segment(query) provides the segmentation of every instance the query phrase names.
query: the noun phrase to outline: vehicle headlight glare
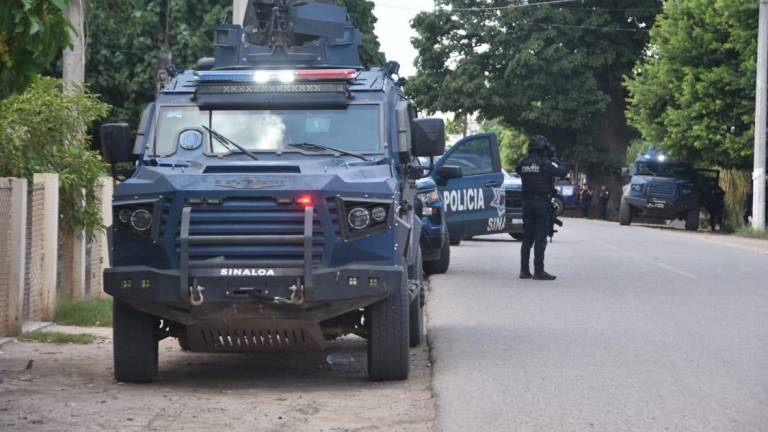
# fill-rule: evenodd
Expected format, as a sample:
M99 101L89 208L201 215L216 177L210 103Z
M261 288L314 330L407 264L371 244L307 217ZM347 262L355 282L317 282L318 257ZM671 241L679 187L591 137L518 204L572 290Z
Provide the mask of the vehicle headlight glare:
M381 222L385 220L387 215L387 214L386 210L382 207L376 207L372 209L371 214L375 222Z
M687 188L684 188L680 190L683 195L688 195L692 193L692 190Z
M355 230L361 230L365 228L369 225L371 217L370 213L365 208L357 207L349 211L347 219L350 227Z
M152 215L148 210L144 209L139 209L132 212L130 218L130 225L134 230L142 232L147 231L151 227L152 223Z

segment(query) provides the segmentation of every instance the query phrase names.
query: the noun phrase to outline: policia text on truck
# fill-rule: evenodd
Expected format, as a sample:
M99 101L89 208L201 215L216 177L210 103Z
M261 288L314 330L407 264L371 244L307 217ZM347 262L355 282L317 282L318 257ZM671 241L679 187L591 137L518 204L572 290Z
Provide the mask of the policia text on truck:
M249 3L245 27L224 24L215 34L215 58L200 60L197 71L183 71L144 112L133 144L126 124L104 125L101 131L105 157L113 164L135 160L135 170L115 189L110 268L105 271L105 291L114 297L114 369L116 380L139 382L154 380L158 365L158 339L175 336L185 350L213 352L291 351L321 348L326 340L352 333L367 338L369 376L375 380L406 379L409 371L408 347L420 344L422 335L421 265L419 244L420 220L414 213L415 181L425 173L415 159L443 154L445 144L442 120L415 118L416 109L391 77L398 70L395 62L382 69L362 70L357 52L360 35L350 24L345 9L332 4L280 0Z

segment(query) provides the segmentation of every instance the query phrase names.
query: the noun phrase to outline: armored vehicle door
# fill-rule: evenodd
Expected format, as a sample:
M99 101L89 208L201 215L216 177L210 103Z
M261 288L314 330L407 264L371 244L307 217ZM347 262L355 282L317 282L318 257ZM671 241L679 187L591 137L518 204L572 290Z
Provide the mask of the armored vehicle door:
M450 236L454 241L473 236L505 231L505 198L503 184L504 178L501 167L497 135L490 133L485 133L466 137L455 144L437 161L434 172L435 179L444 204L446 219Z

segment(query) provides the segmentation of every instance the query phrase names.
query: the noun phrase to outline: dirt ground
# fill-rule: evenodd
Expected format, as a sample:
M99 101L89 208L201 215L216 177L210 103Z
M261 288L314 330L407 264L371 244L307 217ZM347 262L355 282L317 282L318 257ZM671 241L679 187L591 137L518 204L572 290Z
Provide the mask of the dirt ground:
M12 342L0 346L0 431L227 431L313 431L340 432L363 431L432 431L435 409L431 390L429 357L426 345L411 351L411 376L407 382L371 383L365 375L366 354L365 341L353 336L332 343L324 353L294 354L287 356L256 354L206 354L181 352L175 339L165 339L160 346L160 371L158 381L152 384L117 384L112 377L112 356L111 329L66 328L56 326L45 329L57 331L95 332L106 338L93 345L64 345Z

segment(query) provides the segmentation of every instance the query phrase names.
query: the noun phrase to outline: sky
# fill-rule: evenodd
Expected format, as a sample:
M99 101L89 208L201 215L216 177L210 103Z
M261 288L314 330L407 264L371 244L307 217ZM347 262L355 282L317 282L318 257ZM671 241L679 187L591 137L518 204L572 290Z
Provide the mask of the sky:
M412 63L417 54L410 41L411 37L415 36L415 32L410 26L410 20L420 11L433 9L433 0L374 0L375 5L374 13L378 19L375 28L381 46L381 50L385 53L387 60L394 60L401 64L400 76L411 76L415 74L415 68Z

